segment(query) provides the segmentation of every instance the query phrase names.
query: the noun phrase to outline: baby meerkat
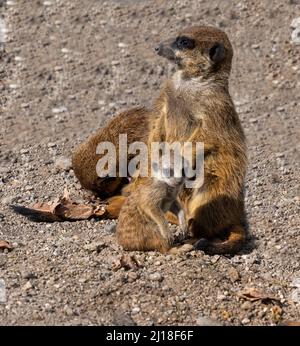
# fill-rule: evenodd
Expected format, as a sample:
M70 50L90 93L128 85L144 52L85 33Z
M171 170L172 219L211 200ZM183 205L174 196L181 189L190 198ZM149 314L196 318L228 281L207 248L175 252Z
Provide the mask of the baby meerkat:
M170 163L162 156L160 160L161 165L157 162L153 162L152 167L153 178L144 178L127 199L122 208L119 217L116 231L118 242L126 250L158 250L162 252L166 252L171 248L173 237L169 229L165 213L170 211L178 217L180 227L182 234L185 234L187 228L186 223L185 214L177 198L182 189L185 180L183 169L177 177L173 162Z

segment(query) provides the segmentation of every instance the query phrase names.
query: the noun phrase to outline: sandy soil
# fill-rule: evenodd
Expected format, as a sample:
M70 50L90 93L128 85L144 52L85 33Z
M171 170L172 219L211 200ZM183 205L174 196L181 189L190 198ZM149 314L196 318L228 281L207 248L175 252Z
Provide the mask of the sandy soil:
M300 320L300 313L299 152L300 46L291 42L291 21L300 15L300 2L296 0L252 1L201 0L169 1L150 0L96 1L65 0L37 1L18 0L0 3L0 10L7 26L6 41L1 51L0 82L0 144L0 238L10 241L14 247L13 251L0 253L0 325L40 324L191 325L219 324L230 325L273 325L285 320ZM61 195L65 186L75 198L84 198L85 194L75 177L68 160L75 146L104 124L119 111L135 105L151 104L169 70L167 63L155 55L153 48L162 39L190 24L208 24L218 26L227 32L234 46L235 54L231 82L231 92L247 136L250 160L246 185L246 203L252 239L241 254L231 257L206 255L199 250L177 257L155 253L135 253L142 266L136 270L113 270L113 263L120 258L123 252L116 242L112 229L113 221L90 221L54 223L34 223L10 211L9 204L28 205L36 201L46 201ZM249 302L236 296L244 287L255 287L280 299L272 303Z

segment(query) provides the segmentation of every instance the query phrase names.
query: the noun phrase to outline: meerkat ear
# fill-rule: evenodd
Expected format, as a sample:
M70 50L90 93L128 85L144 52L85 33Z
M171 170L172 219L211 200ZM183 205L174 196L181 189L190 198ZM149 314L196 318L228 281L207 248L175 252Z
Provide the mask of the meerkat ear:
M225 55L225 49L223 44L217 42L210 48L209 52L209 56L212 62L216 64L223 60L223 59Z

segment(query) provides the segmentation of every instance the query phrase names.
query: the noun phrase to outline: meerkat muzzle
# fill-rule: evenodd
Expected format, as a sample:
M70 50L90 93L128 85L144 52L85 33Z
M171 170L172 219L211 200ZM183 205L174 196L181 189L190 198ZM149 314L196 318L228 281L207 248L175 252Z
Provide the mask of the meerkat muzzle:
M173 51L172 45L174 41L174 39L170 39L160 43L155 49L155 50L159 56L161 56L167 58L167 59L172 61L176 59L176 56L174 50Z

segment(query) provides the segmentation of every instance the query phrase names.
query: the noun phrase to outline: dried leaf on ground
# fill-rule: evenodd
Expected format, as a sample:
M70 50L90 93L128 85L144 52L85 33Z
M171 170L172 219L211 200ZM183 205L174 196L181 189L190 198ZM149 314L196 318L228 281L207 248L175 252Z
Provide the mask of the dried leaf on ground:
M51 222L68 220L69 221L84 220L88 219L92 217L96 217L109 218L109 213L107 210L107 204L103 203L95 206L95 205L80 204L70 199L69 192L65 189L62 197L58 198L53 201L45 203L36 203L30 208L19 206L12 206L13 210L18 213L23 215L35 221L44 221Z
M140 262L138 261L134 255L130 255L126 254L124 255L122 255L122 257L120 259L116 260L112 263L112 269L115 271L121 269L119 268L123 268L126 270L131 270L129 269L135 270L139 269L141 266Z
M246 288L243 290L237 293L238 297L246 299L250 301L256 301L261 300L262 302L273 301L271 300L277 301L281 300L280 299L272 295L266 293L258 289L250 287L251 288Z
M12 245L10 245L10 243L4 240L1 240L0 238L0 250L4 250L6 249L10 251L13 249Z

